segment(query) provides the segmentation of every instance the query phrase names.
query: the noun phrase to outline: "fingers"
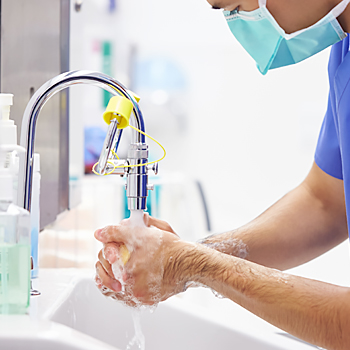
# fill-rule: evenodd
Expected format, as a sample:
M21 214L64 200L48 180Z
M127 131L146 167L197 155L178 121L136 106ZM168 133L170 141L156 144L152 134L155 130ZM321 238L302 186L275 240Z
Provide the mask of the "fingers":
M124 220L120 225L107 226L101 229L96 230L94 234L95 238L102 243L117 242L123 243L127 243L130 237L129 231L128 224L127 225L128 220ZM161 230L169 232L174 234L178 236L167 222L150 216L146 212L144 215L144 221L147 226L153 226Z
M103 287L102 282L98 275L96 274L95 278L95 282L96 286L100 289Z
M158 219L148 215L147 214L147 218L146 215L144 217L146 225L149 226L153 226L161 230L170 232L176 235L177 235L170 225L165 221Z
M105 286L106 287L116 292L120 292L122 290L122 286L119 281L116 280L109 275L104 268L100 261L99 260L96 264L96 272L99 279L99 285Z
M111 264L105 258L103 250L101 250L98 255L98 258L102 266L107 273L111 278L114 278L114 276Z
M110 297L114 300L116 300L122 302L124 305L135 308L136 307L140 305L136 303L129 297L124 295L125 294L117 293L113 293L109 295L105 295Z
M130 218L125 218L127 219L123 219L120 223L120 225L127 226L130 224Z
M116 243L112 242L114 243L109 243L105 244L103 249L102 252L103 258L108 261L109 264L111 265L116 262L120 255L120 244Z
M116 242L125 242L129 239L127 233L128 229L126 226L122 225L114 225L112 226L107 226L101 229L96 230L94 234L95 238L99 241L103 243Z
M115 292L110 289L102 284L102 282L101 278L97 275L95 277L95 281L96 285L101 292L104 296L112 298L114 300L119 301L126 305L126 306L133 307L133 308L139 305L129 296L125 295L125 293L119 292Z

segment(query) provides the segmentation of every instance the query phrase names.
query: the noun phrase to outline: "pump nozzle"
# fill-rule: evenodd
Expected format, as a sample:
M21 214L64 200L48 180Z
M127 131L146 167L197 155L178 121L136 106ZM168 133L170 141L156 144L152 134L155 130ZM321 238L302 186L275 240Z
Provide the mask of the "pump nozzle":
M5 145L17 145L17 128L13 120L9 120L10 113L10 109L13 104L13 94L0 94L0 144Z
M9 120L10 110L10 108L13 104L13 94L7 94L3 93L5 94L0 94L0 104L1 120Z

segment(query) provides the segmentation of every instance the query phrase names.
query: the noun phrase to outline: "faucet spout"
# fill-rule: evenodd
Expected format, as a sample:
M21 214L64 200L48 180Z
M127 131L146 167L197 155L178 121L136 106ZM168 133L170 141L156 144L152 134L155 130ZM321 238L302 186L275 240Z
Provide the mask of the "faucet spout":
M36 123L41 110L47 101L58 92L73 85L84 84L90 84L101 88L115 95L120 95L129 99L133 104L133 110L135 125L139 130L145 132L144 120L140 109L134 97L122 84L110 77L101 73L86 71L70 71L62 74L53 78L41 86L31 98L25 110L22 122L20 145L26 149L26 153L21 160L20 165L18 196L19 205L23 206L26 210L30 211L32 185L33 163L35 133L36 129ZM128 199L129 209L146 209L145 201L147 194L147 183L148 179L146 166L137 167L137 172L131 171L128 175L127 185L128 191L133 197ZM136 154L136 158L132 158L130 162L137 164L146 164L148 155L147 146L145 143L145 136L137 131L133 131L132 138L132 154ZM135 147L140 150L139 154L135 153ZM142 153L142 158L137 157ZM101 169L106 165L101 164ZM136 175L141 176L136 179ZM140 196L145 198L136 198Z

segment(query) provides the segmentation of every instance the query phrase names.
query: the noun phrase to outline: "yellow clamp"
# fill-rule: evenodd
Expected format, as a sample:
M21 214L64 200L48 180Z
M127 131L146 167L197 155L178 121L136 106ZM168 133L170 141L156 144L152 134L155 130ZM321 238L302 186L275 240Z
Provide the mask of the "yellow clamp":
M105 113L104 111L103 117L104 121L108 124L110 124L111 120L116 118L118 122L118 128L122 129L129 126L129 120L133 109L133 105L131 101L125 97L119 96L115 96L110 99L107 107Z
M162 149L164 153L162 157L158 160L140 164L132 165L121 165L117 166L111 161L106 162L113 167L113 170L103 175L109 175L113 173L116 168L132 168L137 167L144 166L158 162L165 158L166 152L163 146L156 140L142 131L129 124L129 120L133 109L133 103L127 98L119 95L111 98L105 111L103 115L103 118L107 124L110 124L113 119L117 118L118 124L118 128L122 129L129 126L133 129L149 138L159 145ZM136 100L137 104L141 98L129 90L128 89L128 93ZM98 162L92 167L92 172L98 175L102 175L95 171L95 167L97 166ZM118 155L112 150L111 150L114 156L119 159ZM122 258L127 261L127 259Z

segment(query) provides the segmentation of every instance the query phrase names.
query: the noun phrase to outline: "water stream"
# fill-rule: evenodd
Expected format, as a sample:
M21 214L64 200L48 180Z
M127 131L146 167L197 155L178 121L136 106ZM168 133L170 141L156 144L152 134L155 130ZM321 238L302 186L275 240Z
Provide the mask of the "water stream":
M138 349L142 350L145 350L145 337L142 331L141 326L141 313L142 313L141 309L135 308L130 310L132 311L131 312L134 325L135 333L134 337L132 339L127 346L126 350L131 350L135 345Z

